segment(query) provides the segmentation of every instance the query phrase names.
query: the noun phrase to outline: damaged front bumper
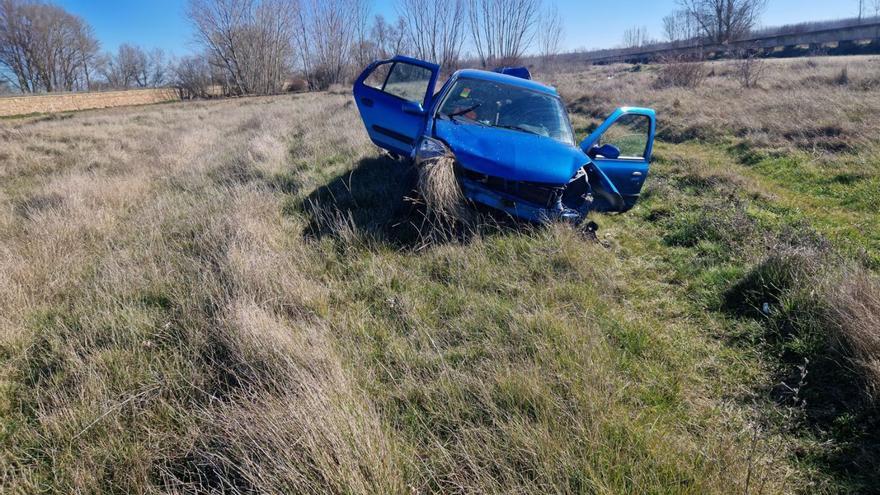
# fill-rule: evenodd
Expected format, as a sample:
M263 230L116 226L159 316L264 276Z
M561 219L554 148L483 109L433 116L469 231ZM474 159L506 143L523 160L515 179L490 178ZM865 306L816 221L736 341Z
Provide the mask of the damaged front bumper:
M601 187L595 191L600 195L594 202L592 183L598 179L592 166L587 165L580 169L568 183L561 185L509 180L480 173L465 168L443 142L432 138L424 137L414 150L412 158L416 164L441 156L451 156L454 161L454 173L461 187L463 195L470 200L528 221L539 223L555 221L565 221L580 225L595 208L608 203Z
M573 184L579 180L578 176L567 186L555 186L509 181L502 179L480 175L460 168L457 174L464 196L473 201L504 212L518 218L537 223L544 223L554 221L564 221L580 224L592 209L592 197L585 191L569 191Z

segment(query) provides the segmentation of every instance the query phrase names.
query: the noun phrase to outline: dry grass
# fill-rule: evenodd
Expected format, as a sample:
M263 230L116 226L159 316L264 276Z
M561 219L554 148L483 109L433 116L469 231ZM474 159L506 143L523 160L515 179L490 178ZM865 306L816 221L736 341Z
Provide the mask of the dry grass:
M327 336L327 325L317 315L326 307L327 289L307 276L315 256L286 236L297 225L281 215L279 189L298 182L290 167L290 141L306 127L289 123L291 106L308 122L332 108L348 106L344 97L315 103L291 99L255 99L217 105L194 104L75 115L74 121L40 120L7 123L2 130L5 157L2 162L4 239L0 282L3 350L15 356L3 365L5 432L15 440L3 449L3 485L29 491L37 488L46 469L58 472L53 486L60 491L103 491L114 486L140 490L162 479L171 487L197 482L242 490L251 485L274 492L336 480L340 491L382 492L394 484L393 451L368 403L351 383ZM365 138L355 130L327 137L309 136L314 150L326 145L355 158L364 148ZM48 449L43 461L29 461L18 448ZM297 156L305 163L316 156L303 146ZM345 113L346 128L355 122ZM262 450L247 448L256 440ZM282 469L287 484L277 481Z
M418 230L423 246L436 242L441 242L453 239L461 232L472 232L475 219L472 210L472 205L466 201L455 173L455 158L451 156L442 156L414 164L416 171L416 182L412 197L406 199L415 205L424 207L424 213L413 210L416 215L422 214L423 218L418 225Z
M705 62L697 62L667 61L660 65L653 86L658 89L673 88L698 88L705 80L708 73Z
M454 156L444 156L416 164L418 175L416 189L421 200L425 202L428 212L441 218L454 221L462 217L466 212L465 200L454 171Z
M661 121L660 136L666 141L718 140L731 134L755 146L826 152L836 152L876 148L876 137L880 132L880 124L874 116L880 111L880 92L868 89L880 76L876 57L767 60L760 88L742 88L735 78L736 66L730 62L707 62L710 75L698 88L655 87L654 83L666 69L662 66L645 66L635 73L629 65L612 65L581 73L562 74L551 78L574 110L585 109L591 118L602 118L618 106L629 105L648 106L657 109ZM842 86L836 82L845 67L851 82ZM586 126L594 122L576 122L575 125Z
M880 329L880 282L877 277L859 270L842 271L842 276L827 294L837 333L838 346L842 348L844 355L850 359L863 378L873 399L877 400L880 389Z
M795 457L805 441L767 419L763 388L772 380L773 365L753 348L741 348L718 337L753 327L702 305L700 291L718 295L766 253L750 237L761 237L778 209L777 194L760 178L718 163L699 143L660 146L658 170L643 204L627 215L603 217L603 243L590 242L569 226L532 227L473 224L469 236L450 236L415 251L392 227L421 220L402 217L398 203L412 186L402 165L380 156L369 143L349 95L332 93L179 104L79 113L67 118L36 118L0 122L0 491L28 493L126 492L329 493L713 493L833 491L833 475ZM742 90L731 77L713 76L697 89L652 89L653 70L613 67L557 76L581 133L617 103L657 105L667 141L726 140L730 129L751 148L802 153L811 118L839 126L847 150L874 150L876 123L866 117L880 102L876 91L863 89L873 74L871 64L849 60L849 85L831 85L838 62L768 73L760 89ZM839 279L835 319L853 362L876 374L876 280L860 272ZM432 215L462 217L461 199L449 162L422 167L421 192Z

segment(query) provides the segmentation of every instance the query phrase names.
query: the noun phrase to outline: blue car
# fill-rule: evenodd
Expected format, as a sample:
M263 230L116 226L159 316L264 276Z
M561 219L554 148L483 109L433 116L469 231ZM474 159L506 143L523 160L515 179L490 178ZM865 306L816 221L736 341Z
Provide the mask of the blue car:
M555 89L531 80L528 71L521 68L506 68L498 71L462 70L455 72L437 92L435 88L440 68L437 64L402 56L371 63L355 81L353 94L371 141L393 154L410 158L417 163L445 155L454 156L457 177L465 196L473 201L530 221L541 222L556 220L582 221L590 211L626 211L636 204L648 173L656 127L655 111L643 108L619 108L585 140L577 145L564 103Z

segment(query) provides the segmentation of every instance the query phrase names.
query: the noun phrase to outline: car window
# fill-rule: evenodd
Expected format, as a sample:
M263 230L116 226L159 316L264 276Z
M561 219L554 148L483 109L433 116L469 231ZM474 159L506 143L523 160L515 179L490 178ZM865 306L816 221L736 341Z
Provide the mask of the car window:
M376 89L382 90L389 73L393 64L389 62L390 63L385 63L378 66L372 71L364 81L364 84Z
M397 62L392 67L390 73L384 86L383 91L406 100L422 103L426 95L432 76L432 71L426 68L406 63Z
M574 144L569 122L563 106L558 98L522 87L489 81L463 78L456 81L440 108L440 115L457 117L477 123L551 138L569 144Z
M622 116L614 122L611 127L607 129L600 139L599 145L612 144L620 150L620 158L644 158L645 156L650 130L650 120L647 116L641 115L629 114Z

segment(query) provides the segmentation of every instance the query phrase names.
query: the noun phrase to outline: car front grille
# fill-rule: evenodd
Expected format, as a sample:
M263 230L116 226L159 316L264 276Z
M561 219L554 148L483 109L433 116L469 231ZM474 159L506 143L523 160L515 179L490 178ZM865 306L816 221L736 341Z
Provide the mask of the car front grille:
M543 208L552 208L557 202L564 189L563 187L524 181L513 181L474 172L458 166L458 173L463 177L478 183L493 191L510 195Z

